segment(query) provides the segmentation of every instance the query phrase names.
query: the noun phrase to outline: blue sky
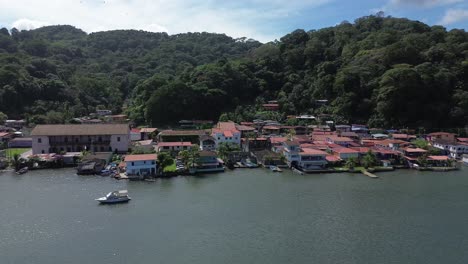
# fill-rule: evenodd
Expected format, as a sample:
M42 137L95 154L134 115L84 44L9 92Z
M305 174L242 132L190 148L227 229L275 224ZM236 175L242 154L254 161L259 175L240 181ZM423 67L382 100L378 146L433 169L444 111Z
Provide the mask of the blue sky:
M0 27L24 29L31 29L46 25L69 24L82 29L87 32L92 32L115 29L138 29L157 32L164 31L170 34L201 31L224 33L233 37L244 37L252 38L265 42L271 41L299 28L307 30L332 26L345 20L352 22L357 18L375 13L380 10L391 16L398 17L405 17L432 25L443 25L448 29L457 28L468 29L468 0L364 0L360 1L316 0L243 0L231 1L207 0L203 1L189 0L0 0Z

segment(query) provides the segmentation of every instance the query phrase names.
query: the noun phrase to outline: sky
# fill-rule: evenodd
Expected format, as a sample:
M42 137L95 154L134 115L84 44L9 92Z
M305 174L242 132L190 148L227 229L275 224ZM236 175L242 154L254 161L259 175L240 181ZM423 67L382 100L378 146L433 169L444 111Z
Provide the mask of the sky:
M188 32L205 32L224 33L235 38L242 37L252 38L264 42L273 41L296 29L310 30L333 26L343 21L353 22L357 18L373 14L379 11L394 17L405 17L432 25L442 25L449 29L455 28L468 29L468 0L312 0L159 0L0 0L0 26L10 29L14 27L20 30L28 30L47 25L72 25L89 33L93 32L117 29L133 29L174 34Z

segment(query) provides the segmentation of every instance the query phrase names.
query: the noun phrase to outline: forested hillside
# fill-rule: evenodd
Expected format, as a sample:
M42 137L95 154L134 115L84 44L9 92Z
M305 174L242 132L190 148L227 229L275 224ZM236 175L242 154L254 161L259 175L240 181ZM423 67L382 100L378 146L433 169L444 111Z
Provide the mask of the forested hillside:
M125 100L129 97L136 85L157 74L169 80L200 65L216 61L222 58L229 59L243 57L250 50L261 45L257 41L242 39L233 39L222 34L192 33L169 36L165 33L153 33L131 30L120 30L88 34L71 26L49 26L30 31L20 31L12 29L10 34L6 28L0 29L0 111L5 113L11 118L27 118L36 123L59 123L68 121L72 118L95 112L96 107L109 108L116 112L120 112Z
M193 33L170 36L165 34L136 31L114 31L88 34L69 26L47 27L32 31L22 32L1 30L0 39L0 110L10 115L21 115L24 111L38 122L55 122L92 111L99 105L118 111L127 100L129 116L139 124L148 123L154 125L173 123L181 119L217 119L221 116L237 121L250 120L258 116L271 116L261 110L261 104L269 100L279 100L282 113L273 117L280 118L290 114L330 114L336 120L342 122L363 122L372 126L441 128L446 127L462 127L468 124L468 33L463 30L447 30L440 26L429 26L420 22L376 15L360 18L353 23L345 22L333 27L310 31L297 30L272 43L263 44L245 39L235 40L223 35L203 33ZM328 100L328 105L316 104L317 100Z

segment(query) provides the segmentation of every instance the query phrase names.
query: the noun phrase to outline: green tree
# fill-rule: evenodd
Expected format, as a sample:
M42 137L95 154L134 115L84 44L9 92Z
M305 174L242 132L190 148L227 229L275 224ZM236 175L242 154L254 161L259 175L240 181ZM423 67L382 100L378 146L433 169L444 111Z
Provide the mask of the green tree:
M378 165L378 160L375 154L370 150L369 150L364 157L363 157L361 162L362 164L366 169L370 167L374 167L374 166Z
M345 167L352 170L358 165L358 160L356 158L352 157L350 158L348 158L345 163Z

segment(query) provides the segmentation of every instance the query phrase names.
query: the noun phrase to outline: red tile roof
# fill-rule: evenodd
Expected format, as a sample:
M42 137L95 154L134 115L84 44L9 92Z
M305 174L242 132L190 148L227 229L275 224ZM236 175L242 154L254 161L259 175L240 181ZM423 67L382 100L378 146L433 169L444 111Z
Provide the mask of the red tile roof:
M344 154L359 153L358 151L353 149L347 148L336 148L334 149L333 150L333 151L340 154Z
M270 142L273 144L277 144L287 141L287 138L285 137L270 137Z
M0 137L3 137L8 135L11 133L5 132L0 132Z
M223 131L224 138L225 137L233 137L233 133L229 130L227 130Z
M132 130L131 128L131 132L136 133L140 133L140 129L136 128L133 128Z
M158 130L156 129L158 128L142 128L141 127L140 132L145 133L152 133Z
M428 136L432 136L445 135L455 135L454 133L442 132L436 132L428 134Z
M301 150L303 151L298 154L300 155L327 155L327 153L323 151L311 148L305 148Z
M129 155L125 156L125 162L138 161L155 160L157 159L157 155L155 154L139 154L137 155Z
M341 160L339 157L331 155L328 155L325 157L328 162L336 162Z
M449 157L447 156L428 156L429 161L430 160L434 160L443 161L449 160Z
M457 138L458 141L463 142L468 142L468 138Z
M404 150L404 151L412 153L425 153L428 151L420 148L407 148L405 149Z

